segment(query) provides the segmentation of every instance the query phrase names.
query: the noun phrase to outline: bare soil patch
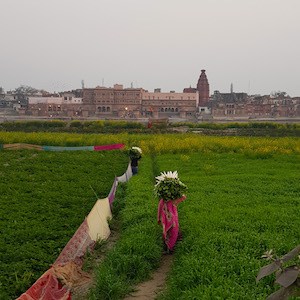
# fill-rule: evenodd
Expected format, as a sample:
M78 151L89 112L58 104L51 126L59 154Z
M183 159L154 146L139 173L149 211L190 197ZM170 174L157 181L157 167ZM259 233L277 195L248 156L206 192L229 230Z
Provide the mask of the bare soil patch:
M155 299L158 295L161 291L162 292L165 286L166 280L167 275L171 267L173 260L173 256L171 255L164 255L162 259L160 267L155 271L153 273L150 280L149 280L145 282L141 283L135 287L135 291L131 293L131 294L124 298L124 300L144 300Z

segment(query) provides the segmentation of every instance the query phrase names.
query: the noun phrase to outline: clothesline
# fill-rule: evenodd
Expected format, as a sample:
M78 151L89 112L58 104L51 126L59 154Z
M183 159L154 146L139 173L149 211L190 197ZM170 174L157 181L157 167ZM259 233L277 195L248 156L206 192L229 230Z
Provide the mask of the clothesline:
M43 146L31 144L21 143L16 143L12 144L0 144L0 149L11 150L29 149L43 151L100 151L111 150L122 149L125 145L121 143L117 144L100 145L90 146L77 146L73 147L55 146Z

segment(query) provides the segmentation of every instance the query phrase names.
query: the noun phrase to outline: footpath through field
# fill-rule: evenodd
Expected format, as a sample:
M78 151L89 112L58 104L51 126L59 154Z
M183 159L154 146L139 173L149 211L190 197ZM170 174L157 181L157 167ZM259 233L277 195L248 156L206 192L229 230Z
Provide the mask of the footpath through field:
M269 280L255 284L255 279L259 269L265 264L261 259L261 254L270 249L274 249L281 255L294 248L299 242L300 216L298 212L300 204L300 167L299 153L279 154L275 152L261 152L248 150L240 153L215 153L211 151L171 153L153 156L145 155L141 161L138 175L132 177L121 197L117 197L113 205L113 213L120 223L120 237L95 272L94 285L89 294L89 299L119 299L136 295L140 297L154 297L161 288L152 282L152 290L145 294L146 284L137 285L141 282L151 279L153 270L160 270L159 266L169 266L170 270L164 268L162 280L166 277L166 288L159 296L159 300L180 299L263 299L276 289ZM158 200L153 195L154 178L162 171L173 171L178 170L181 180L188 185L187 200L179 206L179 221L184 239L178 243L172 256L168 258L162 254L161 228L156 221ZM134 294L136 288L140 294Z
M165 289L166 280L171 268L173 261L173 256L169 255L164 256L158 269L151 273L151 278L148 280L139 284L134 287L134 291L124 298L124 300L151 300L156 299L161 292Z

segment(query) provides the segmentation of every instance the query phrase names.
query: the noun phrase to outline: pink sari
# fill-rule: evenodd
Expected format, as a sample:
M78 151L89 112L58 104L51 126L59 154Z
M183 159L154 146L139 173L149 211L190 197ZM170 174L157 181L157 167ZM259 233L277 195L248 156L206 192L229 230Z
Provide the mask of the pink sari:
M175 200L171 200L165 201L162 198L159 202L158 209L158 224L162 224L163 230L163 236L166 246L167 244L168 249L172 251L176 243L178 236L179 229L179 225L177 207L178 204L186 199L185 195L180 198Z

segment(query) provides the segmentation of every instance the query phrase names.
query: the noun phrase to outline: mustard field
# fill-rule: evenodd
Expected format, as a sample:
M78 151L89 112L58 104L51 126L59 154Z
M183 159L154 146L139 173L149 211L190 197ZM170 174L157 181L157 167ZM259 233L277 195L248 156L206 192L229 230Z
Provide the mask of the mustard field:
M296 137L240 137L231 137L203 136L196 134L132 134L128 133L116 134L99 134L55 133L36 132L32 133L18 132L0 132L0 144L22 143L54 146L82 146L99 145L119 143L124 143L127 148L133 145L141 147L145 154L156 153L154 154L173 153L188 153L196 151L219 153L228 153L228 152L249 154L250 155L271 155L275 153L282 154L300 153L300 138Z

